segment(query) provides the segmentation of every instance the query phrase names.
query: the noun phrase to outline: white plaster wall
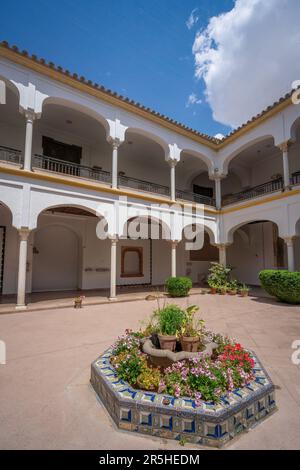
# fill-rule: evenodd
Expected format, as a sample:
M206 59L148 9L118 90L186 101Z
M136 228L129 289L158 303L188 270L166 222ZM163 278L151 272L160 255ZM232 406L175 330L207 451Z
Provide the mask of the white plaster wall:
M0 225L5 226L6 228L5 250L4 265L3 293L4 294L11 294L16 292L17 284L18 258L18 242L19 238L17 230L11 225L11 215L7 209L0 205Z
M266 269L277 269L277 268L274 256L273 235L273 230L272 223L268 222L264 223L257 223L245 226L235 232L233 244L227 248L227 263L234 268L233 277L237 278L240 281L252 285L260 285L258 275L261 270Z
M145 284L149 284L151 279L150 274L150 240L132 240L122 239L118 241L117 250L117 285L128 285ZM121 252L122 246L141 247L143 250L143 277L121 277Z
M76 290L79 286L79 241L77 235L67 227L57 225L41 228L35 233L34 242L34 246L37 253L33 252L33 261L32 292L44 291L63 290Z

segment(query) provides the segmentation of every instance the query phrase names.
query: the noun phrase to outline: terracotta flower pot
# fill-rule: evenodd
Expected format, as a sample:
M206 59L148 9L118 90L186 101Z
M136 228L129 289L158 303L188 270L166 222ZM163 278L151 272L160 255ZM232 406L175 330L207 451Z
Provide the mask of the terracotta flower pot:
M182 350L188 352L196 352L198 351L198 347L200 343L200 339L198 336L194 337L188 337L182 336L181 340Z
M228 293L230 295L236 295L237 293L237 291L235 290L229 290Z
M214 295L215 294L217 293L217 289L212 287L210 287L210 293Z
M249 293L248 291L241 291L241 296L244 297L248 297Z
M164 350L170 350L174 352L176 348L176 335L164 335L158 334L159 344L160 342L160 348Z

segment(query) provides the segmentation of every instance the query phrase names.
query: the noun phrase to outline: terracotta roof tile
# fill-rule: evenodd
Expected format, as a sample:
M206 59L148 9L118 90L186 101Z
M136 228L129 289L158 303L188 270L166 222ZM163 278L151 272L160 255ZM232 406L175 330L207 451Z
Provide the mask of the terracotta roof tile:
M261 112L247 121L247 122L238 127L231 132L223 139L219 139L200 132L181 123L135 101L121 95L103 86L86 79L84 76L80 76L76 73L72 73L68 70L60 66L56 65L52 61L47 62L44 58L40 58L33 54L29 55L28 51L24 50L22 51L15 45L10 46L7 41L0 42L0 46L11 50L18 54L22 55L49 68L54 69L60 73L70 76L75 80L82 82L93 88L98 89L107 94L114 97L123 102L129 103L133 106L143 110L183 129L216 145L217 146L224 143L228 139L260 118L280 104L290 98L291 98L293 91L280 98L279 100L270 105Z

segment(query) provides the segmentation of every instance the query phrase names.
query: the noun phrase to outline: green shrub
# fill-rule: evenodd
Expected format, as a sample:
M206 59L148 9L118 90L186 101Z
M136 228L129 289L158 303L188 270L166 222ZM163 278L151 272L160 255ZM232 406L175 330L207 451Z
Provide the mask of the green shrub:
M189 292L192 287L192 282L190 278L184 277L170 277L166 282L166 289L170 296L173 297L183 297L187 296Z
M292 272L284 270L264 270L259 273L259 278L263 288L271 295L276 297L280 300L287 303L296 304L300 303L300 272Z
M171 304L155 312L158 318L158 323L161 334L166 335L176 335L178 331L180 331L186 319L186 314L181 308L176 305Z
M226 267L221 264L216 262L212 262L210 267L209 270L208 280L208 284L210 287L219 289L226 286L229 281L230 274L232 270L232 268L230 267Z

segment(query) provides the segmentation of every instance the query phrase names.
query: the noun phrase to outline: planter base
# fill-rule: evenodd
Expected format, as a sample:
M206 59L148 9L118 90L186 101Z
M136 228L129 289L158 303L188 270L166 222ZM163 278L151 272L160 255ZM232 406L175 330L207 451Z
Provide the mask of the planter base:
M194 444L216 447L221 447L236 438L244 432L255 427L277 410L275 399L275 388L268 375L254 354L252 356L255 362L255 380L245 387L223 395L220 405L207 402L197 407L194 400L189 398L176 398L167 395L144 391L135 389L124 381L119 379L110 362L112 350L110 349L95 361L91 367L91 382L92 386L116 424L120 429L158 437L179 440L183 439Z

